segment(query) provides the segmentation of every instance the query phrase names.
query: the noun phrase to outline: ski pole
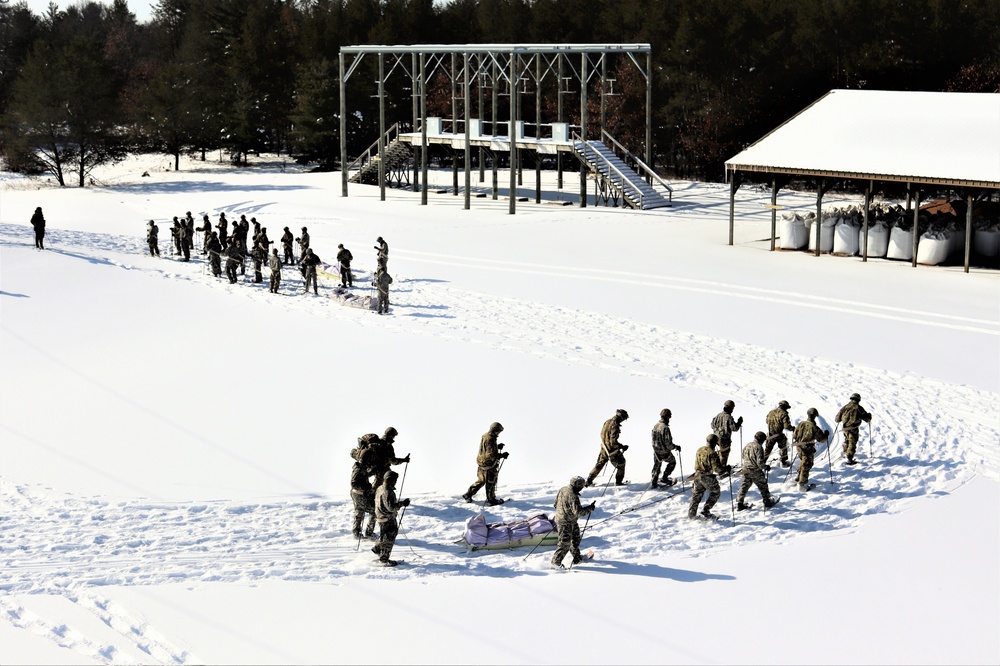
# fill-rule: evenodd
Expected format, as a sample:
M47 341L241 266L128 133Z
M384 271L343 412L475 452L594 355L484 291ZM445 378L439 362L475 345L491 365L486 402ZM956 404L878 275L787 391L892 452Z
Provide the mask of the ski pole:
M872 426L870 420L869 422L869 444L870 458L873 458L873 454L872 433Z
M728 476L729 480L729 484L731 504L731 515L733 524L735 527L735 507L733 494L732 479L732 472Z
M606 491L615 475L609 471L608 481L606 482L601 494L601 498L605 495ZM611 464L609 459L609 465ZM589 514L588 519L589 521Z
M744 448L742 426L739 431L740 433L741 455L741 461L743 460Z
M827 444L828 460L828 468L830 475L830 482L832 486L835 482L832 471L832 465L830 449L831 448L830 443Z
M793 455L792 459L785 476L782 483L786 483L790 474L794 468L796 459L798 458L798 446L794 446L795 450L793 451Z
M542 535L542 537L539 541L523 559L522 557L522 561L526 561L527 558L534 553L536 549L540 546L550 532ZM581 534L582 536L582 531Z
M682 492L685 489L684 484L685 476L684 478L682 459L679 453L677 457L678 461L680 473L681 487Z
M408 468L409 461L407 461L404 466L404 473L401 480L400 484L399 493L401 496L403 488L405 484L406 475Z

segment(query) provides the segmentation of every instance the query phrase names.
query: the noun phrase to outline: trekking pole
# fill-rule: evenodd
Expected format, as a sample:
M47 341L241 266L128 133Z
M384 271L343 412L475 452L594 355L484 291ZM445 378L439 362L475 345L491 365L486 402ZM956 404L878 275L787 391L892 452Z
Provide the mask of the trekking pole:
M403 487L405 484L406 475L408 468L409 461L407 461L404 466L404 472L400 483L399 494L402 494Z
M733 494L732 479L732 473L728 474L729 482L730 493L731 505L731 515L733 524L735 527L735 507Z
M827 446L828 458L828 468L830 475L830 481L831 485L835 485L835 482L832 471L832 465L830 449L832 444L828 442Z
M537 548L541 545L545 538L545 537L552 532L541 535L543 536L539 541L523 559L522 557L522 561L526 561L527 558L534 553ZM582 531L581 534L582 536Z
M610 469L609 472L608 481L606 482L601 494L601 497L604 497L606 491L615 475L611 473L610 474ZM610 461L609 459L609 463L610 465ZM589 520L589 516L588 514L588 518Z
M685 479L683 471L683 465L681 457L679 453L677 457L679 466L680 474L681 486L681 490L685 491L684 482Z
M794 468L795 462L798 457L798 449L796 445L793 455L792 459L782 483L786 483L790 474Z
M742 427L741 426L739 430L740 434L741 456L741 461L743 460L744 448Z

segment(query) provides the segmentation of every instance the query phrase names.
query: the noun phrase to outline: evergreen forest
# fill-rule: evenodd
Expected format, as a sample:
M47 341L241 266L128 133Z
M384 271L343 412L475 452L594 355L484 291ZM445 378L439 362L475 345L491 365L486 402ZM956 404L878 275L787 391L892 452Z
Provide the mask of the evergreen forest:
M60 184L86 186L91 168L137 151L156 151L175 156L222 154L238 163L258 152L280 153L322 169L339 169L339 106L338 59L341 46L371 44L650 43L653 51L653 165L666 176L706 180L721 180L725 160L833 88L981 92L1000 93L1000 3L995 0L358 0L159 0L148 23L139 22L125 0L104 4L84 0L64 10L51 3L45 15L34 14L23 1L0 0L0 156L7 171L53 174ZM370 58L349 85L347 155L355 156L378 138L379 118L374 61ZM645 116L626 112L634 103L645 104L645 81L628 62L613 72L617 96L609 103L610 131L631 149L641 152ZM387 123L412 124L408 78L387 87ZM428 84L428 114L450 116L451 94L447 83L437 78ZM522 117L534 118L534 93L525 95ZM567 101L567 120L579 124L579 102Z

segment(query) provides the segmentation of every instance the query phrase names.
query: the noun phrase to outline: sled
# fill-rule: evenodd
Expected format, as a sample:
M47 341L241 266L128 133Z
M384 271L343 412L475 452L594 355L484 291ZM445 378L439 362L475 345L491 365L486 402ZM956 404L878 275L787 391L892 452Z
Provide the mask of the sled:
M523 547L535 547L541 545L555 545L558 541L558 532L554 523L544 514L539 514L520 521L505 523L487 523L483 514L478 514L467 521L464 537L458 542L473 551L484 550L499 550Z

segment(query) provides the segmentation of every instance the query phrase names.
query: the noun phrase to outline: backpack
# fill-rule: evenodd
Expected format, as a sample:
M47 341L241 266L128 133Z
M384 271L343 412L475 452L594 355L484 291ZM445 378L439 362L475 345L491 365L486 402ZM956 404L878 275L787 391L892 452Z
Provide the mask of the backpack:
M358 462L366 463L374 452L373 449L375 444L379 441L379 437L375 433L370 433L358 438L358 446L351 450L351 457Z

